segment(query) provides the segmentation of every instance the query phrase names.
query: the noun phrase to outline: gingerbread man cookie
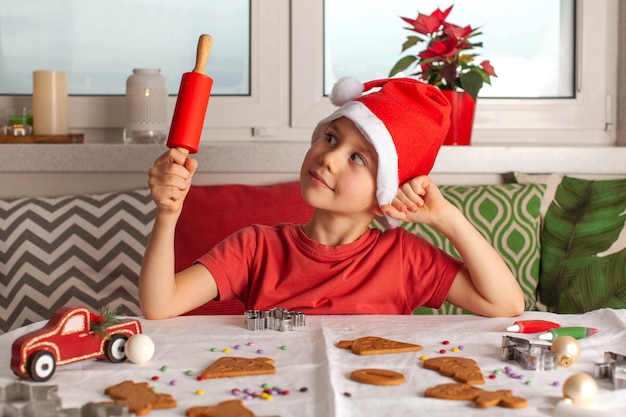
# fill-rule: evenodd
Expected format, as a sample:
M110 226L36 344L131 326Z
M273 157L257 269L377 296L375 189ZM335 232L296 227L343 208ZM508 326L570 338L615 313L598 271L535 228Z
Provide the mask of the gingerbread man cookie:
M123 382L105 389L105 393L113 399L127 404L129 411L139 415L143 415L148 413L153 409L175 408L177 404L173 397L170 394L156 393L150 388L149 384L144 382L138 383L131 381L123 381Z
M485 408L498 405L503 407L512 408L523 408L527 406L527 400L521 397L517 397L512 395L511 391L507 390L487 391L471 385L459 383L449 383L435 386L426 390L424 394L427 397L451 400L473 400L479 408Z

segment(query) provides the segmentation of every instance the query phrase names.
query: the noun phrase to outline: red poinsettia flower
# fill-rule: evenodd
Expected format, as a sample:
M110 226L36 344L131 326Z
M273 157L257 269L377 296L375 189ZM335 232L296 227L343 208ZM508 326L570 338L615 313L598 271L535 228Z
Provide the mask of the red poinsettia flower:
M495 71L489 60L486 60L480 63L481 67L491 76L497 77L497 75L495 73Z
M403 57L395 64L390 73L390 77L413 66L417 67L415 72L410 75L418 75L425 81L442 89L459 90L465 90L475 99L484 83L490 84L490 76L496 77L495 70L487 59L476 65L474 59L477 55L474 48L482 48L482 43L473 41L474 37L481 34L477 29L470 26L460 26L447 22L447 18L453 7L453 5L443 11L438 8L430 15L419 13L416 19L401 16L401 19L412 26L405 29L423 36L409 35L402 48L402 52L420 43L424 42L427 46L421 52Z
M411 19L403 17L401 18L413 26L413 29L409 29L421 34L428 35L434 33L439 30L442 24L444 24L446 19L452 8L452 6L444 11L438 9L430 15L418 14L417 19Z
M441 41L433 43L429 48L422 52L417 55L423 59L434 58L438 58L444 60L449 57L453 57L459 53L458 43L456 39L452 38L448 38L448 39Z
M92 325L99 325L103 323L105 319L103 316L95 313L90 313L90 321Z

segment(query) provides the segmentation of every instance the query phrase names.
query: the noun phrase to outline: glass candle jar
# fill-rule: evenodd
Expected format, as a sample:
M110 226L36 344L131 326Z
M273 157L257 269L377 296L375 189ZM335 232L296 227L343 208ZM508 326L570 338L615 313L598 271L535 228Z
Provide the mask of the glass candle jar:
M166 80L162 75L160 69L133 69L133 74L128 77L126 84L126 126L124 130L124 143L164 143L168 133L167 104L168 94Z

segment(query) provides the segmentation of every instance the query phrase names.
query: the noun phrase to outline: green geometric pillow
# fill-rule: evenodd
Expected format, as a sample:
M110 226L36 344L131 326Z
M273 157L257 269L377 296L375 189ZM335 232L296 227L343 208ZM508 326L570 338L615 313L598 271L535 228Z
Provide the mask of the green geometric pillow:
M561 313L582 313L600 308L626 308L626 179L602 180L592 181L565 176L558 188L544 220L539 290L540 300L549 311Z
M483 236L500 254L518 281L525 295L525 310L536 310L540 249L540 223L539 210L545 186L541 184L503 184L501 185L466 186L443 185L439 187L444 197L463 212L465 216ZM443 235L428 225L404 222L400 226L420 236L460 260L458 252ZM414 311L414 314L465 314L470 313L445 301L440 310L421 307ZM378 221L374 221L373 227L384 228Z

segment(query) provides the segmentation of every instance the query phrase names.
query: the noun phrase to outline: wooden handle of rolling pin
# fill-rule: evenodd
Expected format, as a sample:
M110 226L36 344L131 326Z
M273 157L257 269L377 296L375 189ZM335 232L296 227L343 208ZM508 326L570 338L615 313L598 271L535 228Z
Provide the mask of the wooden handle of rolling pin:
M192 72L203 74L205 74L205 70L206 66L212 47L212 35L204 34L200 36L198 43L195 66Z

